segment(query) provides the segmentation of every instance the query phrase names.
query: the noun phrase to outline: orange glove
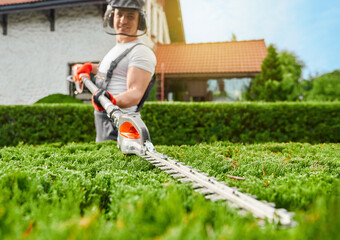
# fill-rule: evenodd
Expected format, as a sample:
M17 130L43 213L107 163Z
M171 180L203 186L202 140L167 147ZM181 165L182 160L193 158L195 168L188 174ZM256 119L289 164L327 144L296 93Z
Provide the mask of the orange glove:
M103 111L105 110L102 106L99 100L99 96L103 95L109 99L115 106L116 104L116 100L113 96L113 95L103 89L100 89L93 94L91 99L93 107L98 111Z
M73 68L73 77L75 82L78 81L80 81L83 76L85 76L89 78L90 80L90 74L92 70L92 63L88 62L87 62L83 64L77 64L73 65L72 70Z

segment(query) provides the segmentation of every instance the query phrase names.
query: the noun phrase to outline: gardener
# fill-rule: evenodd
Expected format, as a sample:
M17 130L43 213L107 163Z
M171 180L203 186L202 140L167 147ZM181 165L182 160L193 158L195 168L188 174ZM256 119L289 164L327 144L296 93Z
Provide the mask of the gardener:
M98 100L99 95L103 94L109 98L111 102L121 108L125 112L135 112L142 99L147 90L150 90L149 85L151 77L154 73L156 62L156 58L152 50L145 46L138 37L137 32L139 30L146 32L146 22L143 8L145 4L144 0L110 0L104 18L104 26L108 25L114 28L116 37L116 44L106 55L100 64L86 63L75 73L79 76L82 73L90 74L91 72L96 75L95 83L100 90L93 94L92 99L92 104L95 109L94 114L95 118L96 136L96 142L100 142L108 140L117 140L117 131L113 123L107 116L105 111Z

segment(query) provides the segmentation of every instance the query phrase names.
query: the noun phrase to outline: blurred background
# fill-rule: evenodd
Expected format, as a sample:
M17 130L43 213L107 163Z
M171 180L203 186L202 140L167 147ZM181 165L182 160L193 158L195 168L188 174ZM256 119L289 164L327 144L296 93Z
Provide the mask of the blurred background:
M254 1L246 0L146 0L146 10L148 29L147 34L142 37L144 43L155 51L157 58L156 75L157 83L149 99L155 101L209 101L222 102L245 101L334 101L340 98L340 72L339 49L340 5L339 1L331 0L326 2L301 0L274 1L266 0ZM93 62L98 63L115 44L115 38L105 32L102 24L107 2L102 0L44 0L0 0L0 19L2 31L0 38L0 105L32 104L51 95L60 94L61 98L67 95L87 103L91 95L86 92L77 95L73 85L65 80L71 73L71 67L74 63Z

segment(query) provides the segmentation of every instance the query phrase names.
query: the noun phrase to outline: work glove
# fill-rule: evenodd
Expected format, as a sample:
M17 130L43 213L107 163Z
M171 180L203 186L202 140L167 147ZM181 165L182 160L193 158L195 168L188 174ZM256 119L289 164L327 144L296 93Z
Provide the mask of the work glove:
M79 64L73 65L74 67L74 74L73 72L74 81L80 81L82 77L89 77L87 78L91 79L90 74L92 70L92 63L88 62L87 62L83 64Z
M100 89L93 94L91 99L93 107L98 111L103 111L105 110L102 106L99 100L99 96L103 95L109 99L115 106L116 104L116 100L113 96L112 94L111 94L107 91L103 89Z

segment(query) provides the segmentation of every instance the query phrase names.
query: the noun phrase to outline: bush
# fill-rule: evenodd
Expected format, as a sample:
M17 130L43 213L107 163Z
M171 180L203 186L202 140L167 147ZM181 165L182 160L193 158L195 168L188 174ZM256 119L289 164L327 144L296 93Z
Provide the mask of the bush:
M259 221L250 215L241 216L225 201L212 202L205 199L203 195L196 193L189 185L180 183L146 161L136 156L123 155L112 143L43 144L38 146L20 145L0 149L0 239L145 239L193 239L197 240L216 239L240 239L245 240L264 239L287 240L285 239L316 240L338 239L339 231L339 197L338 192L340 180L338 176L340 165L338 158L338 144L321 144L315 145L295 143L272 143L247 145L216 142L212 144L199 144L195 146L157 146L158 152L164 152L190 166L226 182L231 187L241 188L241 192L258 195L258 199L276 203L276 208L284 208L295 213L296 227L284 229L270 223L259 226ZM240 181L229 179L226 175L241 176L246 180Z
M47 96L37 101L35 104L50 103L81 103L83 102L79 99L73 98L73 97L69 95L59 94L54 94Z
M176 145L187 144L195 144L199 142L229 141L250 143L261 142L308 142L312 143L331 142L340 142L340 102L331 103L226 103L154 103L146 103L141 113L144 121L148 127L154 144ZM83 104L41 104L30 106L0 106L0 146L15 145L21 142L36 144L48 142L86 142L95 140L95 131L92 106Z
M340 99L340 71L333 71L333 72L325 74L317 78L311 80L312 89L308 92L306 92L306 99L308 100L321 101L339 101Z
M321 142L339 142L340 138L338 132L340 132L340 103L234 103L230 104L226 103L186 103L164 104L158 103L154 104L150 103L145 106L142 113L143 119L148 127L152 138L155 144L194 144L198 142L212 142L218 140L237 142L269 142L273 141L280 142L310 142L314 143Z
M56 142L86 142L94 140L95 133L93 111L91 105L79 104L36 104L38 105L26 106L0 106L0 146L9 145L15 145L21 142L36 144Z

